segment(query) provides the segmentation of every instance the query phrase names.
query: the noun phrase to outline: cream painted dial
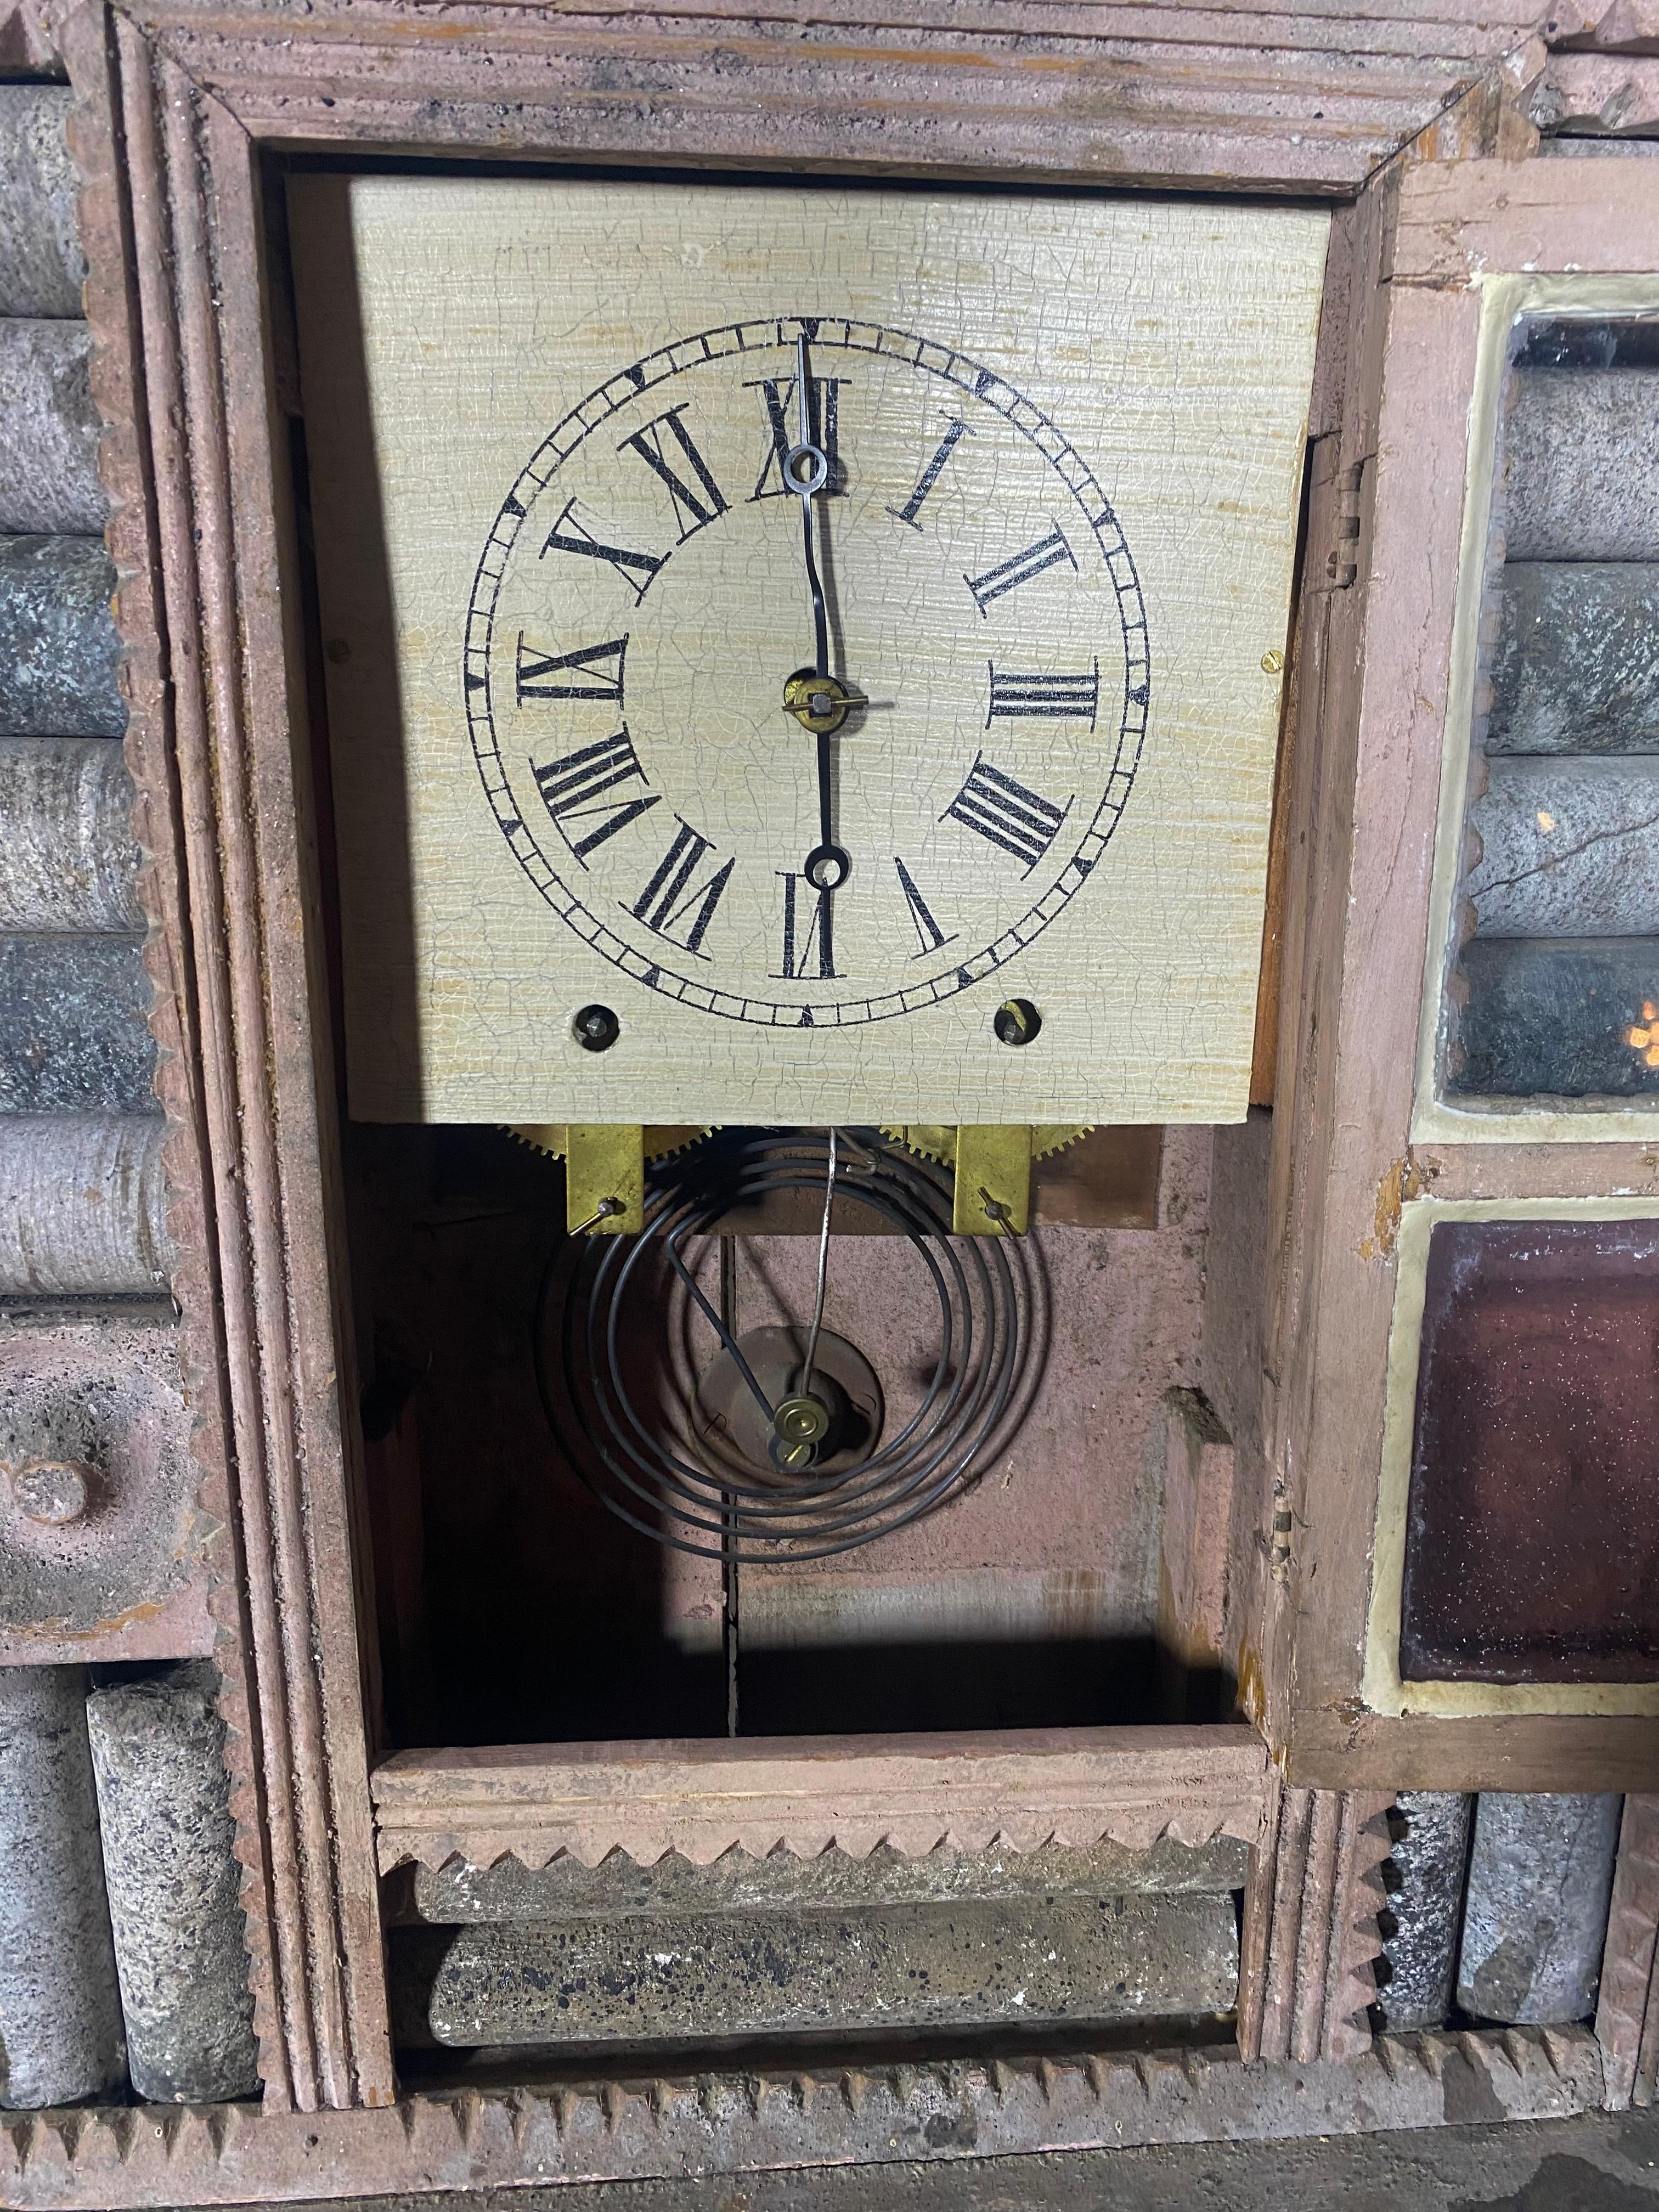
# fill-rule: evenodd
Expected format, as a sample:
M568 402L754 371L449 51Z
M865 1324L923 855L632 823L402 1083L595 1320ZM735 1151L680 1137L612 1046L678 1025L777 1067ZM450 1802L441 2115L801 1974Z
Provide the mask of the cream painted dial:
M473 747L489 802L517 862L554 912L626 976L712 1016L792 1027L861 1024L923 1010L979 983L1086 898L1133 784L1148 720L1149 644L1136 568L1106 493L1061 430L1010 384L939 339L861 321L784 317L698 331L619 369L551 429L504 500L480 560L468 616L463 683ZM811 422L832 475L812 508L830 611L830 670L860 702L831 741L832 823L851 870L836 890L817 890L802 871L820 826L816 742L783 708L784 682L814 657L799 507L781 474L798 420L797 358L805 333Z

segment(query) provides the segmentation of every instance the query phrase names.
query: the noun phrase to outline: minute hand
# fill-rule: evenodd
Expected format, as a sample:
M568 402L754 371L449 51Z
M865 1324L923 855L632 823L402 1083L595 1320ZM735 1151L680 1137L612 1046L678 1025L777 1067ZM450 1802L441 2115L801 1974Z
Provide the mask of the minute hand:
M811 668L799 671L785 683L784 706L816 736L820 841L806 858L802 870L809 883L822 891L837 889L850 873L850 859L833 837L830 738L844 721L850 696L830 672L827 610L814 547L813 498L828 483L828 455L812 441L806 336L803 331L798 340L799 439L785 458L783 475L801 501L805 562L814 627L814 659Z

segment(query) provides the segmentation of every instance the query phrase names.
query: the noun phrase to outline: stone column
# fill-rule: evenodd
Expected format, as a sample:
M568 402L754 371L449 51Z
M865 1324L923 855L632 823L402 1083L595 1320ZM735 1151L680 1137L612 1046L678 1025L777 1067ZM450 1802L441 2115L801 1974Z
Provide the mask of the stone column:
M1617 1795L1482 1793L1476 1813L1457 1987L1459 2006L1477 2019L1512 2024L1565 2025L1586 2019L1594 2010L1607 1925L1622 1799Z
M1388 1909L1395 1930L1384 1938L1383 1953L1390 1970L1379 1991L1379 2003L1388 2033L1402 2033L1438 2027L1451 2014L1473 1798L1462 1793L1401 1791L1393 1810L1403 1830L1392 1843L1389 1857L1400 1881L1389 1892Z
M0 1667L0 2106L35 2109L117 2095L125 2087L122 2026L86 1722L86 1676L82 1668Z
M187 1662L150 1678L97 1690L87 1707L132 2083L141 2095L154 2101L209 2103L250 2095L257 2087L258 2060L223 1745L223 1727L215 1706L216 1678L210 1664Z

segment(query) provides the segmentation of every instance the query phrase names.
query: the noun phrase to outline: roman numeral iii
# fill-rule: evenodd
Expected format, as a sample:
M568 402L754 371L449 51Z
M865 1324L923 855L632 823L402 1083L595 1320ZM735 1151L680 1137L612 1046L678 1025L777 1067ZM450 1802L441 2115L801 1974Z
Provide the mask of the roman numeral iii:
M1066 562L1075 570L1079 564L1062 532L1056 524L1047 535L976 578L963 575L983 616L991 601L1025 584L1050 568Z
M833 934L833 892L808 886L801 875L777 871L784 887L781 965L777 974L783 980L801 980L810 970L819 979L835 979ZM812 902L810 917L805 911L808 895Z
M628 636L557 655L546 654L526 644L524 632L518 633L516 659L516 694L519 705L532 700L582 699L623 702L623 668ZM563 672L570 672L566 680L554 680Z
M575 857L585 865L588 854L658 804L660 793L606 799L605 794L631 782L648 784L625 726L613 736L542 765L532 764L536 783L553 823Z
M940 819L953 818L1020 861L1027 876L1042 859L1068 815L1073 797L1058 806L987 760L982 752L977 755L965 782Z
M728 508L727 501L681 418L689 403L684 402L651 421L618 446L618 452L631 451L645 462L669 491L682 541ZM681 472L682 465L696 477L698 489L694 489Z
M629 911L653 932L702 958L701 945L732 874L735 860L728 859L700 884L696 874L712 848L710 842L678 816L678 830L664 858Z
M986 727L995 719L1052 718L1085 719L1092 729L1097 716L1099 684L1097 659L1087 673L1069 674L1003 671L988 663L989 694Z

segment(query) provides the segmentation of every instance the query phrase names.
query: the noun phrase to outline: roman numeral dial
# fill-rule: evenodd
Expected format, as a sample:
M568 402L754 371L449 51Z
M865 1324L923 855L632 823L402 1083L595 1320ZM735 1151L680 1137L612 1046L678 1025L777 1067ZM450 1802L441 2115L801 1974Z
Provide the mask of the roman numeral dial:
M1071 977L1117 957L1102 860L1131 793L1157 684L1153 634L1099 456L1068 442L1058 410L1074 371L1055 364L1023 392L940 334L794 312L832 306L833 274L818 273L810 302L785 302L773 318L675 333L629 364L599 362L585 398L574 390L500 502L479 559L459 693L515 900L514 957L542 957L570 1005L610 1005L636 1047L661 1022L660 1066L729 1072L720 1023L757 1024L771 1040L748 1043L810 1091L832 1033L902 1017L933 1024L927 1052L1000 1051L991 1018L1012 992L1042 1003L1046 960ZM904 1068L922 1049L892 1032L870 1044L870 1068ZM581 1068L583 1082L620 1080L622 1055ZM457 853L456 899L465 906L474 854ZM1065 1049L1064 1028L1044 1020L1042 1047ZM846 861L832 879L813 863L832 851ZM549 1036L550 1068L568 1042Z

